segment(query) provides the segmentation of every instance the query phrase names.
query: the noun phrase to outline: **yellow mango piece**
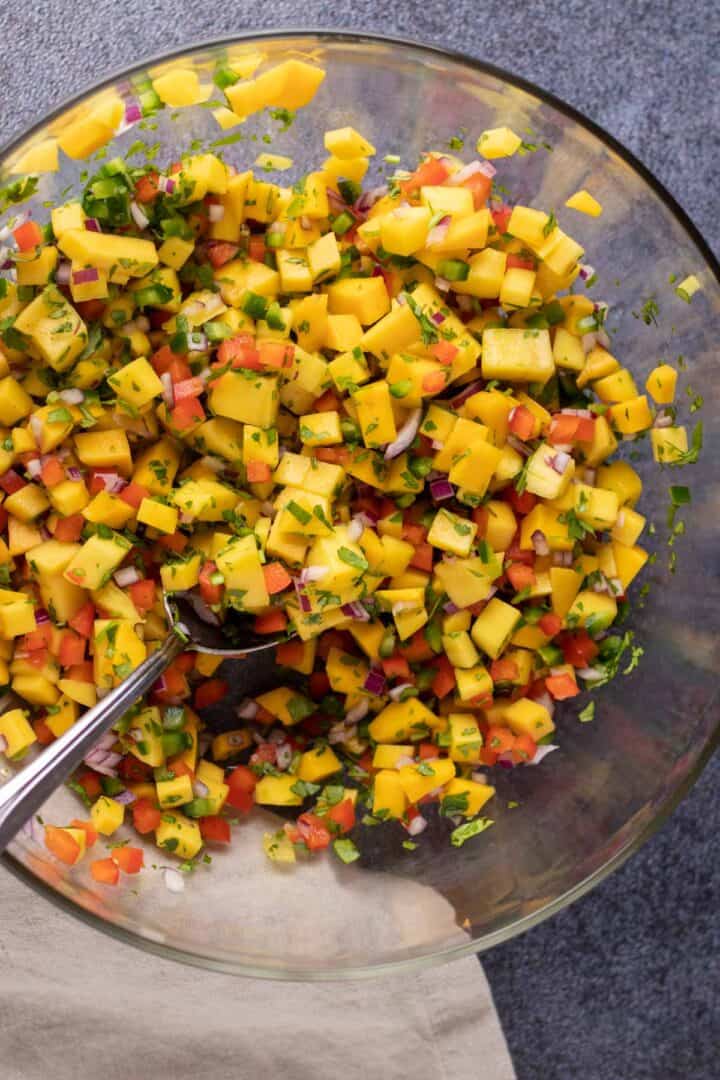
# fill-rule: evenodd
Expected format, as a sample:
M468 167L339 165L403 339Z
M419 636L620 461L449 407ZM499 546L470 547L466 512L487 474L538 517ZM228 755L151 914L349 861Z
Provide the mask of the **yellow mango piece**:
M303 798L292 789L298 785L298 776L285 774L276 776L264 776L257 783L254 794L255 800L260 805L283 806L302 806Z
M498 128L485 130L478 139L476 149L487 159L506 157L514 155L522 143L522 139L506 126Z
M24 710L17 708L5 712L0 718L0 734L7 744L3 752L8 759L18 759L24 755L27 750L37 739L34 731L28 720L28 715Z
M396 819L402 817L407 805L407 799L397 769L381 769L374 778L373 793L373 814L382 818L392 818Z
M97 832L105 836L111 836L124 822L124 805L105 795L101 795L93 804L90 810L90 818Z
M375 154L376 150L373 145L352 127L347 126L342 128L326 131L324 135L324 145L327 151L339 159L344 160L361 156L367 157Z
M645 384L646 390L658 404L671 404L674 400L678 374L676 370L668 364L662 364L655 367L649 374Z
M600 203L588 192L584 189L581 189L566 200L565 206L592 217L600 217L603 208Z
M300 780L312 783L322 782L341 770L342 764L330 746L321 746L301 754L297 775Z
M58 142L56 138L46 138L25 152L12 166L10 170L11 174L37 174L58 171Z
M555 372L555 368L548 330L497 329L486 329L483 338L482 369L483 378L489 380L496 379L513 382L534 382L545 383Z
M177 810L168 810L163 813L161 823L155 831L155 838L157 846L183 860L191 859L200 851L203 841L198 823L191 820Z

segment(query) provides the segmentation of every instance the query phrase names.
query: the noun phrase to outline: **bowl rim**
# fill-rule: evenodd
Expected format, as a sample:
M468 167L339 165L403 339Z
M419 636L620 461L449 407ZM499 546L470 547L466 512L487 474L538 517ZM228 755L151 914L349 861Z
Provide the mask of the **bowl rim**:
M652 819L631 839L626 841L602 866L555 899L512 923L481 937L419 956L377 964L330 969L290 967L264 967L186 951L152 939L101 918L54 889L7 851L0 855L0 861L19 880L60 909L85 924L137 949L194 967L234 976L305 982L324 982L371 978L421 970L483 951L508 941L548 919L596 887L645 844L666 821L695 784L720 744L720 717L684 779L658 807ZM47 124L93 94L151 66L196 52L224 47L231 43L312 37L346 43L394 45L459 63L527 92L588 131L638 174L675 218L703 256L720 289L720 261L686 211L650 169L607 130L561 98L525 78L485 60L423 40L398 35L338 28L292 26L250 30L208 39L201 39L149 56L89 84L28 125L24 131L0 145L0 162ZM707 704L704 713L717 707L720 688Z

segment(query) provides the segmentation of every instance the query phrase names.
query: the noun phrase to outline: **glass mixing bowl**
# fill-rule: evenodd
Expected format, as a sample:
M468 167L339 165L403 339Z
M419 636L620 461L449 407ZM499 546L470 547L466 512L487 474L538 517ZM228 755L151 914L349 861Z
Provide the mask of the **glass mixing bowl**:
M282 32L203 45L125 72L67 103L4 151L0 172L3 182L21 155L113 89L127 94L138 77L171 65L195 69L205 83L228 48L239 54L261 51L271 62L290 56L309 57L326 67L327 77L312 104L300 111L288 131L264 114L224 133L207 108L163 109L148 123L137 123L111 143L107 154L124 153L137 141L160 145L159 161L170 162L194 140L207 145L230 135L222 149L227 161L246 169L264 148L293 157L292 181L323 157L322 131L351 123L379 147L372 185L396 167L382 161L386 153L397 154L406 168L427 148L445 148L452 137L467 132L466 161L481 130L507 124L537 149L500 162L502 181L514 200L556 208L562 222L584 245L600 279L592 295L608 301L616 353L641 381L659 360L685 356L679 399L686 414L690 393L703 392L705 444L699 464L681 471L661 471L642 455L645 490L641 507L658 529L646 539L658 556L642 578L651 588L633 624L644 655L637 669L596 694L595 722L579 724L576 708L559 713L559 748L538 767L498 772L493 828L458 850L449 846L446 832L428 830L416 852L403 850L399 825L365 830L360 862L347 867L327 857L281 872L264 858L261 835L277 818L261 812L235 829L232 850L214 854L212 865L198 868L180 895L167 891L160 871L149 868L129 885L112 890L93 884L86 867L70 870L54 861L32 835L20 834L3 860L7 868L52 902L123 941L186 962L246 975L308 979L348 977L425 964L485 949L527 929L589 890L650 837L694 782L718 741L717 691L720 684L720 499L717 343L720 336L719 265L685 214L645 168L607 134L558 100L496 68L445 51L393 40L341 33ZM63 159L59 173L44 175L28 204L39 221L47 220L47 206L77 192L88 164ZM670 574L666 513L669 484L691 482L693 502L684 514L688 529L676 542L677 566ZM566 197L586 186L605 208L598 221L564 210ZM61 822L78 813L76 797L60 790L43 810L45 820ZM704 286L689 305L676 296L669 279L696 273ZM641 318L644 301L654 296L658 304L657 325ZM145 861L156 865L161 855L152 848ZM274 133L271 148L261 141L266 130Z

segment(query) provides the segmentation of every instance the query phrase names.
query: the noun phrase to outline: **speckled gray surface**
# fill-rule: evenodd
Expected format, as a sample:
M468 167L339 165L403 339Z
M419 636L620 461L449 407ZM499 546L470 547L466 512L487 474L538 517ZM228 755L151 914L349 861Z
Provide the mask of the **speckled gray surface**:
M357 0L345 10L337 3L275 1L258 14L259 5L231 2L209 8L163 0L120 4L113 0L94 0L90 5L55 0L0 7L0 29L13 46L0 55L0 139L7 140L50 107L107 72L169 47L257 27L304 25L393 32L464 50L512 70L560 96L605 127L637 154L681 202L717 253L720 249L720 226L717 215L717 178L720 167L720 26L716 0L700 0L689 9L652 0L618 0L611 4L574 0L557 3L462 0L452 6L432 0L400 0L381 16L381 4ZM715 795L720 779L720 762L716 758L692 794L663 829L632 861L586 898L541 927L486 956L484 962L521 1080L686 1080L709 1080L718 1076L720 957L718 866L720 862L720 805Z

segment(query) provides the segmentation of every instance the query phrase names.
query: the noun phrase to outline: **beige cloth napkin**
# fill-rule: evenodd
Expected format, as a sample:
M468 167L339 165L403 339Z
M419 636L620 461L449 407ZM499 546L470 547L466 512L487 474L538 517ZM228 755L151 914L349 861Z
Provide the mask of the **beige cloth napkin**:
M512 1080L515 1075L484 973L474 956L419 973L344 983L302 984L242 979L189 968L124 946L72 919L37 896L0 867L0 1074L4 1080L193 1080L200 1076L221 1080L253 1080L260 1075L272 1080L366 1080L374 1075L389 1080Z

